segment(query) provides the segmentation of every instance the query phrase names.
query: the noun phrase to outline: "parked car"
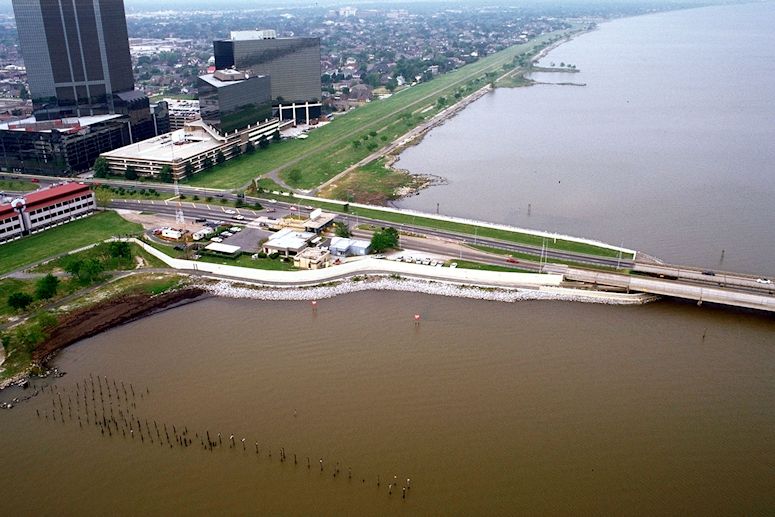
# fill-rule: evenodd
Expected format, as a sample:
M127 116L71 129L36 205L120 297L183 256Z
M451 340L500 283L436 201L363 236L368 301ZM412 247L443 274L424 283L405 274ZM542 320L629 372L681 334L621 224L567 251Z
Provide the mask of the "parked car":
M770 285L773 283L770 279L764 278L758 278L756 281L757 283L766 285Z
M228 231L225 231L221 233L220 236L223 237L227 238L233 236L233 233L232 233Z
M233 233L241 232L242 230L242 228L234 226L234 227L229 228L229 231Z
M457 268L458 266L459 265L455 262L451 263L449 267L452 268Z
M216 236L209 239L213 242L220 243L224 242L223 241L223 239L219 237Z

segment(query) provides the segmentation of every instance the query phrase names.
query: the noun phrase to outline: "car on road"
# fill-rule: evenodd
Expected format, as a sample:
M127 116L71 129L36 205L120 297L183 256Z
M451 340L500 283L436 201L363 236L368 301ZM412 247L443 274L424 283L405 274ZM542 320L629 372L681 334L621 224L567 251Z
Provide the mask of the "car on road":
M228 209L224 210L225 213L230 215L235 214L236 214L236 211L231 209Z
M273 204L277 203L277 201L273 199L269 199L267 200L269 203L273 203Z
M203 223L206 222L206 218L202 218L200 217L195 219L195 222L199 223Z
M236 220L243 220L246 218L243 215L239 214L235 215L232 217Z
M704 272L703 270L701 274L707 276L715 276L715 272L710 270L705 270Z
M773 283L772 280L765 278L759 278L755 280L757 283L765 285L770 285Z
M267 208L266 207L265 212L269 213L273 213L277 211L273 208Z
M517 264L520 262L516 259L512 257L507 257L505 260L510 263Z
M223 242L223 239L219 237L215 236L216 237L211 237L210 239L212 242L221 243Z

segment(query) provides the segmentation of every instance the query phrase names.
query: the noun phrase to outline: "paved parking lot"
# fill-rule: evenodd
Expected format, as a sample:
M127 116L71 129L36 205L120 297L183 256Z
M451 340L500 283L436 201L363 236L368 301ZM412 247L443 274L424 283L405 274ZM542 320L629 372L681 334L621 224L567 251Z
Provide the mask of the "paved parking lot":
M230 237L224 239L225 244L240 246L244 252L255 253L260 251L258 242L267 238L273 232L251 227L243 227L243 231L236 233Z

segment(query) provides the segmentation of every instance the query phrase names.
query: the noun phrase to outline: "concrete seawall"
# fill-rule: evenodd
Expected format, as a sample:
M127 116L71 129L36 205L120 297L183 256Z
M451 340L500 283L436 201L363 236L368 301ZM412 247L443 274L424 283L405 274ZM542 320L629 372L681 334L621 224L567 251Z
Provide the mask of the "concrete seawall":
M485 271L460 268L441 268L369 258L319 270L289 271L275 271L199 262L172 258L148 244L137 239L124 239L135 243L170 267L185 272L194 272L201 276L244 283L271 289L272 295L235 296L271 299L318 299L363 290L395 290L471 298L510 301L521 299L545 299L617 304L643 304L657 299L652 295L616 293L560 287L564 277L559 274L547 274ZM346 287L324 285L367 276L383 277L379 282L348 282ZM237 291L222 288L214 294L230 296ZM485 295L487 289L499 290L501 294ZM299 290L298 287L317 288L318 292L311 289ZM470 287L481 288L473 291Z

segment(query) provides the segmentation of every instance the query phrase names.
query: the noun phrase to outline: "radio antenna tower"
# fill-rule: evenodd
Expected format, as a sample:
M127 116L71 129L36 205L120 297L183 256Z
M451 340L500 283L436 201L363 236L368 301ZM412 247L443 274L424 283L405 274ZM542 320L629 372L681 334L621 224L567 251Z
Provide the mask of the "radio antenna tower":
M185 224L185 220L180 201L180 192L179 185L176 179L174 184L175 190L175 194L178 199L178 203L176 213L176 222L181 224Z

